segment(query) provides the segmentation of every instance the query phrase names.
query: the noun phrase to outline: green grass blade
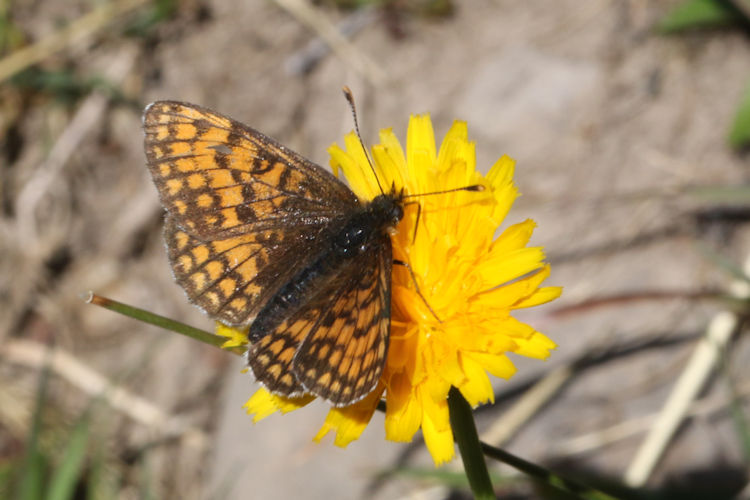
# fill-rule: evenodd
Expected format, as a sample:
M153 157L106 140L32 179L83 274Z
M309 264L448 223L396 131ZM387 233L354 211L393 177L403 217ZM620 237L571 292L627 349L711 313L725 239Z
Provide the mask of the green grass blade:
M735 186L699 186L688 188L685 193L699 201L722 205L723 206L745 206L750 205L750 185L739 185Z
M493 487L479 441L471 407L457 388L451 387L448 398L448 403L450 415L450 421L455 440L458 445L467 479L472 492L476 499L495 499Z
M700 29L727 26L739 22L742 18L738 12L725 1L719 0L687 0L676 6L663 17L658 26L658 30L664 33L674 33L692 29Z
M47 500L67 500L73 498L76 486L81 477L81 473L85 460L90 434L89 429L90 419L88 414L84 414L76 423L65 451L62 456L59 465L52 476L50 481L50 485L46 497Z
M434 468L406 467L398 467L381 471L375 476L380 479L389 478L396 476L439 484L449 488L454 488L469 489L469 483L466 474L462 472L449 470L445 468L439 469ZM498 485L507 486L524 482L523 479L515 478L509 478L496 473L490 472L490 477L493 484Z
M713 249L704 243L697 242L697 247L701 254L710 262L733 278L749 283L750 283L750 277L745 274L741 266ZM739 299L736 303L742 304L743 300L738 298Z
M177 0L154 0L148 7L138 12L131 22L125 28L124 32L125 36L142 37L149 36L155 27L173 17L178 10L179 4Z
M153 475L152 475L148 457L142 457L139 461L138 474L140 478L139 498L142 500L156 500Z
M548 470L534 463L527 461L504 450L492 446L485 443L481 443L483 453L489 457L495 459L512 467L527 475L532 479L549 486L554 489L560 492L574 495L580 498L594 500L614 500L620 496L612 496L594 488Z
M0 462L0 498L12 498L12 491L11 487L14 481L14 462L11 460Z
M100 443L96 447L91 460L90 470L87 476L86 493L86 500L95 500L111 498L116 498L121 485L119 484L120 478L111 470L107 466L105 455L104 446Z
M20 481L17 498L21 500L36 500L42 498L46 471L46 461L40 449L40 436L42 425L43 410L46 403L50 376L49 351L41 373L36 395L36 401L23 462L20 471Z
M741 148L750 146L750 82L746 88L729 133L729 141L732 146L736 148Z
M138 308L103 297L90 292L83 298L89 303L111 310L140 321L160 327L191 338L198 341L217 347L221 347L228 339L208 332L142 309ZM240 354L244 354L244 349L238 348L228 350Z

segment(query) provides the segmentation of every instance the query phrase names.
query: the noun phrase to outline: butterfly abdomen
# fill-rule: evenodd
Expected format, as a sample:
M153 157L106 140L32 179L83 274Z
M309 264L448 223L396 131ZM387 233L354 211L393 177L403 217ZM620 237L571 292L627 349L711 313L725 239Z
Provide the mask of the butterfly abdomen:
M296 310L308 300L310 294L314 291L320 280L330 273L337 264L330 257L328 251L310 265L303 269L284 285L268 302L261 310L249 330L248 335L250 342L256 342L266 334L278 326L289 313Z

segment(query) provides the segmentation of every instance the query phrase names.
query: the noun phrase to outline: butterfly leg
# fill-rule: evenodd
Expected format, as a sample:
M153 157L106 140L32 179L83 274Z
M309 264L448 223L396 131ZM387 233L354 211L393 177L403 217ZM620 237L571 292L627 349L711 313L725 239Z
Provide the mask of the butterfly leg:
M410 202L404 203L404 207L411 205L416 204L418 208L413 237L412 242L413 245L415 243L417 234L417 230L419 226L419 222L421 215L421 205L418 201L414 201Z
M393 264L397 265L401 265L405 267L409 272L415 287L417 293L427 307L431 313L440 324L442 321L437 315L422 293L421 292L415 275L408 263L397 259L393 259Z

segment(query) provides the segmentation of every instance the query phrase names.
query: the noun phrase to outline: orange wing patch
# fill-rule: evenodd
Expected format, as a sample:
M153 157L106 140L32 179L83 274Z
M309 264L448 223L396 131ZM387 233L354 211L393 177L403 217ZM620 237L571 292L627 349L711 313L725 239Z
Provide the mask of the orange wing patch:
M145 146L149 166L163 204L179 225L200 238L215 238L244 233L265 226L290 212L298 214L306 210L317 213L331 210L327 203L325 189L333 189L337 195L344 187L325 179L328 174L254 130L211 111L174 102L158 102L151 105L144 114ZM356 206L356 197L348 195L344 202Z
M245 324L252 320L267 298L275 292L278 285L274 280L270 286L267 277L262 271L267 268L271 249L269 240L281 244L286 236L279 230L266 230L213 241L202 241L190 235L169 218L165 226L165 236L170 260L177 283L183 287L190 300L211 315L230 324Z
M292 363L298 348L302 341L316 326L315 318L310 319L286 320L281 323L274 333L265 336L251 346L248 355L249 364L258 381L271 392L288 397L298 397L308 392L299 382L291 369Z

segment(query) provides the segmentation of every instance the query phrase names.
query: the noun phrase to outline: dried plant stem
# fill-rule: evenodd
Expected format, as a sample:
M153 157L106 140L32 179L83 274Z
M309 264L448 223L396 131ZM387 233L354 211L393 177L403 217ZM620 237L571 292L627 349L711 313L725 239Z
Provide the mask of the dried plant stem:
M40 202L47 196L50 188L57 184L65 166L70 158L78 149L83 140L89 136L93 128L101 123L109 98L100 92L92 92L82 103L64 131L56 140L47 157L34 171L34 175L25 183L19 193L16 203L18 237L23 248L39 248L39 231L35 215ZM136 49L131 46L125 46L113 56L111 65L105 70L105 77L113 82L120 82L129 74L136 61Z
M500 446L506 442L535 414L553 397L558 394L559 389L574 375L575 371L573 364L568 364L554 369L521 396L517 402L497 420L493 424L482 436L482 441L489 443L496 446Z
M0 60L0 81L4 81L19 72L45 59L54 53L103 29L119 16L148 3L151 0L116 0L100 6L89 13L72 22L67 26L39 41L21 49Z
M319 36L312 40L303 48L288 57L285 62L285 68L288 73L293 76L298 76L306 74L313 70L318 63L329 54L331 50L331 46L324 41ZM342 21L336 25L336 29L343 37L350 38L370 24L376 19L373 6L363 6L358 8Z
M608 427L590 432L564 440L554 445L552 454L556 456L567 456L589 452L648 431L658 417L658 412L622 422ZM687 416L709 416L720 411L727 409L727 402L725 397L706 397L693 403L687 412ZM743 398L750 396L750 382L738 386L737 393L738 397Z
M625 483L632 487L640 487L645 484L682 421L686 418L689 408L704 386L720 358L720 353L726 346L736 331L741 319L733 312L723 311L714 316L709 324L705 335L698 343L685 369L676 383L660 414L627 470L624 477ZM732 295L738 298L746 298L750 296L750 286L745 280L737 280L732 283ZM748 257L743 267L745 274L750 274L750 257Z
M335 54L355 71L366 79L371 85L381 86L387 82L387 75L377 64L355 46L343 35L337 29L329 20L307 2L300 0L273 0L277 4L291 14L300 22L312 29L321 39L327 43Z
M199 443L203 446L208 443L208 438L203 431L187 424L180 418L166 413L149 401L130 392L114 384L105 377L69 354L58 348L48 356L48 348L40 343L24 340L15 340L5 344L0 351L5 361L40 369L48 364L52 373L65 380L88 395L100 397L109 405L135 421L164 435L189 435L192 443Z

